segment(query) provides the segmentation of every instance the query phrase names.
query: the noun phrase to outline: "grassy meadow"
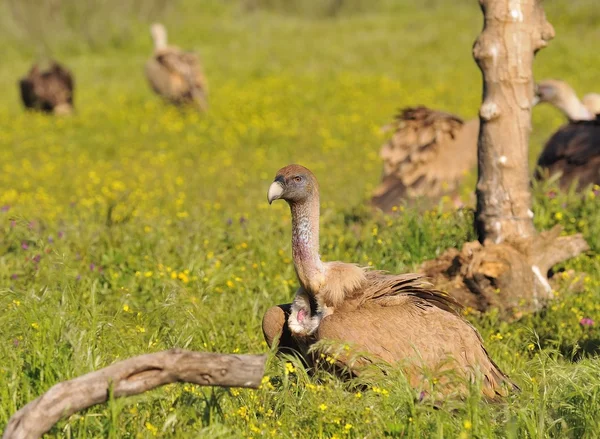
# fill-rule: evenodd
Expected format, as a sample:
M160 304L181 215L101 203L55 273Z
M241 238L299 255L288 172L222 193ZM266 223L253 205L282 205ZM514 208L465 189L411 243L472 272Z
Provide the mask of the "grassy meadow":
M481 91L480 73L471 57L471 46L483 24L477 1L353 2L333 18L304 12L287 13L275 7L246 12L237 2L179 0L163 16L173 44L200 51L210 86L210 109L206 115L167 106L149 90L142 66L152 50L146 23L134 22L123 39L108 39L94 48L72 36L51 35L50 52L76 74L76 114L67 119L27 113L21 108L16 83L41 50L2 14L3 61L0 65L0 383L0 430L12 413L56 383L108 365L122 358L176 347L226 353L267 353L260 326L263 313L271 305L288 302L298 286L291 260L289 211L284 202L268 205L265 193L277 170L290 162L311 167L321 182L323 259L351 261L396 272L408 272L450 247L475 239L472 210L432 210L422 214L406 209L391 217L372 212L364 203L379 180L382 165L377 153L385 138L380 129L400 106L423 104L471 118L477 114ZM481 400L476 387L467 401L448 401L441 409L415 401L415 395L398 370L384 377L343 382L324 372L310 378L294 358L269 357L264 383L258 391L170 385L146 394L93 407L59 423L47 437L92 438L200 437L351 438L412 437L594 438L600 429L600 361L593 356L600 346L600 210L598 189L579 197L537 187L534 211L537 228L546 229L560 222L568 233L582 232L593 250L559 267L555 301L543 312L508 324L493 313L485 316L468 315L482 334L491 356L523 389L502 403L490 405ZM558 36L535 59L535 78L555 77L569 81L580 95L598 89L597 73L600 11L595 1L547 0L543 4ZM531 141L531 167L545 140L564 120L552 107L535 108ZM463 190L468 194L475 180L474 171Z

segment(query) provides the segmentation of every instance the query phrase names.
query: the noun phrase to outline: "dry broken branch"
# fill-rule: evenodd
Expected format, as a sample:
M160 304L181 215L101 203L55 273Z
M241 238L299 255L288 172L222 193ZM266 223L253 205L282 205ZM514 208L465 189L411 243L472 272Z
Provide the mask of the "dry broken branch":
M187 382L205 386L244 387L256 388L260 385L264 372L266 355L232 355L195 352L177 349L137 356L73 379L56 384L44 394L22 408L10 418L2 439L38 439L62 418L89 407L107 401L110 392L115 397L123 397L139 394L163 385L176 382Z

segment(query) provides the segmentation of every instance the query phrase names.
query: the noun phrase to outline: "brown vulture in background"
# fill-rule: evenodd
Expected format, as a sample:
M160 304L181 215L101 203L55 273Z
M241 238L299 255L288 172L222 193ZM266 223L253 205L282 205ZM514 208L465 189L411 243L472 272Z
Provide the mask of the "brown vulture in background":
M145 66L145 73L152 88L155 92L166 100L176 105L192 104L201 110L208 109L207 94L207 83L198 57L195 53L184 51L174 46L167 46L167 33L165 27L161 24L152 24L151 33L154 43L154 54L147 62Z
M566 190L576 182L578 191L591 185L600 183L600 116L596 114L600 109L598 105L599 95L595 94L586 95L586 103L580 101L575 92L567 83L557 80L545 80L537 84L536 89L537 102L547 102L559 109L568 118L569 122L561 127L550 137L538 159L535 179L547 178L558 174L558 182L561 189Z
M19 81L21 96L23 103L26 108L50 113L61 114L70 114L73 110L74 80L70 71L53 60L48 69L42 72L37 64L34 64L27 75Z
M382 181L373 194L371 202L375 206L385 211L389 211L403 201L410 203L416 201L436 204L443 195L457 195L458 188L465 175L477 162L477 143L479 128L479 119L470 120L466 122L454 115L422 107L404 109L396 116L395 121L385 128L393 130L393 136L381 148L380 155L384 163Z
M319 253L319 187L315 176L307 169L298 165L290 165L279 170L268 192L268 203L278 199L287 200L292 216L292 255L300 286L292 303L269 308L263 319L263 332L270 347L279 336L279 351L298 351L309 365L315 360L307 350L317 341L325 340L349 345L337 359L339 365L348 368L356 375L368 361L367 357L401 365L411 384L416 387L425 382L429 372L440 378L435 394L444 395L457 390L462 395L466 390L465 381L482 377L484 396L493 399L516 387L489 357L477 330L462 317L460 305L447 294L434 289L417 274L395 275L342 262L322 262ZM369 354L356 362L352 358L360 352ZM458 378L461 383L448 379L448 373Z

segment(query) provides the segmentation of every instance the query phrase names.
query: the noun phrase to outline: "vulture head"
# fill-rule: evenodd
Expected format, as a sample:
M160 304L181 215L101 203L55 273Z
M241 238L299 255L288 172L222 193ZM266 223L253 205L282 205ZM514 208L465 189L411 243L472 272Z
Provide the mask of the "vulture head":
M564 81L552 79L547 79L536 84L535 89L535 95L533 103L536 105L539 103L545 102L554 106L565 114L568 119L573 121L582 120L593 120L595 116L579 99L576 93L572 87Z
M167 45L167 32L165 26L160 23L153 23L150 28L151 35L154 43L155 50L165 49Z
M270 204L275 200L282 199L288 202L289 204L300 203L311 199L318 195L319 191L318 183L313 173L308 169L300 165L292 164L282 168L278 171L275 178L268 191L268 200Z

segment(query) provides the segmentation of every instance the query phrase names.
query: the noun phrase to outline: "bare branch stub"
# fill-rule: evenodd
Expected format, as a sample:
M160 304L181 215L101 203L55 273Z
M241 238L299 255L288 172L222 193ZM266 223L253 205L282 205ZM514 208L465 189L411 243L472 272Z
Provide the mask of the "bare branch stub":
M266 355L237 355L195 352L178 349L138 356L125 360L91 373L55 385L44 394L17 411L10 419L3 435L3 439L37 439L52 428L60 419L91 406L108 401L109 389L116 398L139 394L166 384L178 382L187 382L205 386L242 387L256 388L260 385L264 372Z

